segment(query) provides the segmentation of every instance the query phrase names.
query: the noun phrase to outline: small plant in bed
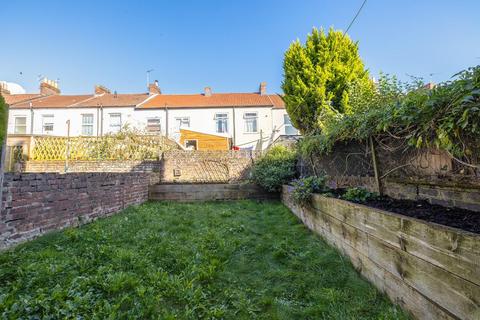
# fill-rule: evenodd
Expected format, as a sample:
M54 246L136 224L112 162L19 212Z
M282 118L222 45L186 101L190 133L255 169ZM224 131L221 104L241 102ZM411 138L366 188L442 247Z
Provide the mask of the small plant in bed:
M358 187L351 187L353 188L348 188L342 196L341 194L341 199L354 202L360 203L364 203L370 200L373 200L378 198L378 194L376 193L370 192L364 188Z
M292 185L294 189L292 195L294 201L298 204L304 205L309 202L313 193L326 193L330 190L326 186L326 176L323 175L319 176L312 176L299 179L293 181Z

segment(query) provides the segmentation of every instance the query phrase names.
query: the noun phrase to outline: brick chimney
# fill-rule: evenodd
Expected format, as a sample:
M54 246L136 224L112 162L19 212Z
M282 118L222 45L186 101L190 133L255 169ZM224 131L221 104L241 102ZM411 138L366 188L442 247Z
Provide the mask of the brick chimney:
M266 82L261 82L260 84L259 91L260 95L266 95Z
M161 90L158 84L158 81L156 80L155 79L154 83L149 84L148 91L149 91L149 95L157 94L161 94Z
M109 89L102 85L95 85L95 95L108 94L112 93L111 92Z
M205 87L204 90L204 96L209 97L213 94L212 93L211 87Z
M45 95L56 95L60 94L60 90L58 86L58 82L53 80L50 80L46 78L43 78L40 85L40 94Z

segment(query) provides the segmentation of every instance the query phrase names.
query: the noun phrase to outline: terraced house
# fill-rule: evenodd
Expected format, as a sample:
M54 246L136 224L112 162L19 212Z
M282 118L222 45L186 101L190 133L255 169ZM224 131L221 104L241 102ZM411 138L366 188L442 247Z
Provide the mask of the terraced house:
M298 134L291 124L282 99L278 94L267 94L265 83L261 83L258 92L248 93L215 93L207 86L202 94L163 94L156 81L148 86L148 93L128 94L113 93L103 86L96 86L94 93L78 95L62 95L56 82L45 79L40 83L40 92L36 94L12 94L5 86L2 93L10 107L8 130L9 138L36 135L71 136L99 136L117 132L126 127L130 127L153 134L161 134L177 141L186 149L264 149L276 141L279 137Z

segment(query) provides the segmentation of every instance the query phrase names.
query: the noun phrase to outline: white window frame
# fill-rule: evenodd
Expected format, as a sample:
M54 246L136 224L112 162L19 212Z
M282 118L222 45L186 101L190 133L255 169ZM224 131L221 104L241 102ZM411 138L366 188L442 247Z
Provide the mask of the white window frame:
M54 115L52 114L43 114L42 117L42 134L48 134L53 133L54 129ZM51 125L51 129L47 130L46 129L47 125L49 128ZM46 120L47 118L52 120L47 122Z
M117 133L121 131L122 125L122 114L120 113L110 113L109 116L109 124L110 132ZM112 121L112 117L116 117L117 115L119 118L120 119L119 124L113 124Z
M184 117L175 117L175 132L180 132L180 129L185 128L190 128L190 117L186 116ZM186 125L184 123L185 121ZM180 124L179 122L180 120Z
M27 117L24 115L19 115L14 117L14 134L26 134L27 132ZM17 124L17 119L20 119L23 118L25 119L25 123L21 125ZM24 132L19 132L18 128L24 128Z
M147 121L146 130L149 133L157 133L161 132L161 118L159 117L150 117L146 119L148 120ZM152 125L149 125L149 121L151 121L154 120L158 121L158 130L151 130Z
M94 114L92 113L84 113L86 114L81 114L82 118L82 123L81 132L82 136L93 136L94 132ZM85 122L85 120L87 116L91 117L91 123ZM91 133L87 132L86 130L87 128L91 128Z
M284 114L284 129L285 135L298 135L298 130L294 127L288 114ZM288 133L286 129L294 131L292 133Z
M218 112L220 113L215 113L215 118L214 116L215 124L215 129L216 133L228 133L228 121L229 117L227 112ZM222 128L219 125L221 121L225 125L221 126L225 129L223 131L218 129Z
M244 112L243 116L245 125L244 126L244 132L247 133L258 133L258 112L256 111L247 111L249 112ZM251 122L255 124L254 127L255 130L251 130L250 131L248 123Z
M186 149L189 150L199 150L198 143L198 139L186 139L184 142L184 147L187 148L187 142L192 142L190 141L194 142L193 141L195 142L195 147L197 148L193 149Z

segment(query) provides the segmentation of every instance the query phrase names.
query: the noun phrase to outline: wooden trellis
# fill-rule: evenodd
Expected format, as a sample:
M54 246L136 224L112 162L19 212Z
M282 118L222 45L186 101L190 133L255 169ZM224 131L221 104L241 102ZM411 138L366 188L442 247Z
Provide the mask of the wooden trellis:
M178 145L174 142L162 136L154 135L108 135L101 137L47 137L43 136L34 138L34 144L31 156L31 160L134 160L153 160L158 159L160 152L169 150L178 149Z

